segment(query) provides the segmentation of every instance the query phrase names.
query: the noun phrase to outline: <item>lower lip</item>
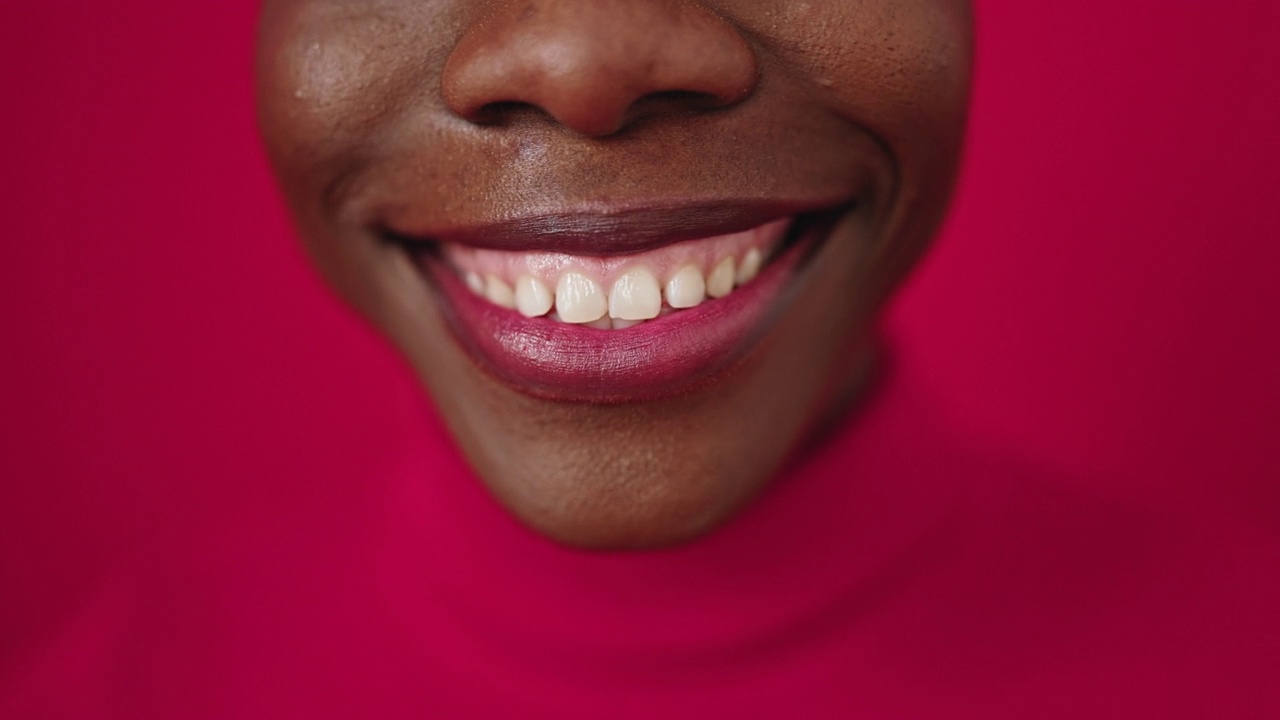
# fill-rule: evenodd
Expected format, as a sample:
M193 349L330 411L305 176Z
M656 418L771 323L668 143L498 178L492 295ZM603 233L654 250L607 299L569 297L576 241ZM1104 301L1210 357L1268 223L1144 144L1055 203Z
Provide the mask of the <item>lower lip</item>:
M650 400L684 393L713 381L745 358L754 348L783 304L781 294L814 240L806 236L771 261L754 280L723 298L707 301L692 309L678 311L624 330L602 330L540 318L528 319L514 311L501 308L476 295L437 257L423 255L420 262L438 290L447 326L469 356L484 371L522 393L552 401L610 404Z

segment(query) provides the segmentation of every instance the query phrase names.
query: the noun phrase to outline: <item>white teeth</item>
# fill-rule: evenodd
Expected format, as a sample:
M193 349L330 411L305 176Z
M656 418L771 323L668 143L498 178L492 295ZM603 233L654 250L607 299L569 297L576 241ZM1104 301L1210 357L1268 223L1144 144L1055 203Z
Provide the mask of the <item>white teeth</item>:
M607 299L604 292L594 280L582 274L570 271L560 277L556 290L555 307L561 319L565 322L579 324L589 323L603 317L607 311Z
M738 285L742 285L755 278L759 271L763 259L760 251L755 248L751 248L744 256L740 265L737 271L736 282Z
M763 252L758 248L747 248L739 264L732 255L722 258L706 276L697 264L682 266L663 286L648 266L634 266L618 277L607 292L591 277L580 271L567 271L561 275L554 289L531 274L520 275L513 286L496 275L467 271L462 276L467 287L500 307L517 310L527 318L548 317L553 321L583 325L600 329L625 329L676 310L696 307L709 298L722 298L757 277L763 264Z
M639 267L628 271L616 280L609 295L609 317L626 320L645 320L657 317L661 309L662 303L661 291L657 281L651 272L645 268Z
M553 307L555 299L550 290L545 284L533 277L526 275L519 278L516 283L515 292L516 307L522 315L531 318L546 315Z
M514 309L516 305L514 294L510 286L500 279L494 276L490 275L485 278L486 285L485 296L494 304L507 309Z
M690 308L699 305L705 297L705 281L701 272L697 267L691 265L681 268L666 284L666 298L669 305L674 308Z
M721 298L732 292L734 286L735 274L734 261L732 257L726 257L713 269L706 281L706 294L713 298Z

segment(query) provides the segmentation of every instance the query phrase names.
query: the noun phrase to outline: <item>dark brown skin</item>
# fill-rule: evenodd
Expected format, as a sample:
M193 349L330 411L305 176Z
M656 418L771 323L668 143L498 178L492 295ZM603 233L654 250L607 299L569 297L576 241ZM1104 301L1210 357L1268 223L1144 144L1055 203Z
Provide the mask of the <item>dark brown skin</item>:
M652 547L686 541L726 521L769 482L805 439L856 395L871 357L870 328L877 310L924 250L946 207L962 139L970 75L971 10L960 0L267 0L262 18L257 89L263 133L299 227L318 266L338 292L389 336L416 369L471 463L496 498L525 523L560 542L590 548ZM702 388L662 400L604 405L537 400L486 375L463 353L443 326L435 294L404 248L380 239L385 227L484 222L534 209L660 198L795 198L843 194L859 198L800 275L791 300L748 359Z

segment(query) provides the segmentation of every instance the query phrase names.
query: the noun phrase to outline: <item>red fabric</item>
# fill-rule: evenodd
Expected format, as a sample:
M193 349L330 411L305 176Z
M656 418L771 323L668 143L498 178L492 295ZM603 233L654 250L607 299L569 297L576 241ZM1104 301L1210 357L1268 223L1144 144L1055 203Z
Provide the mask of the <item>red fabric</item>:
M11 233L0 275L5 350L0 365L0 717L1261 717L1278 715L1280 568L1280 451L1274 440L1280 406L1275 171L1280 155L1280 97L1274 91L1276 4L1259 0L1232 4L1110 2L1097 7L989 1L984 7L970 159L955 214L934 254L888 318L892 355L870 406L726 530L684 550L595 556L556 548L516 527L470 479L400 361L314 280L295 245L255 143L250 96L252 3L10 4L0 10L4 213Z

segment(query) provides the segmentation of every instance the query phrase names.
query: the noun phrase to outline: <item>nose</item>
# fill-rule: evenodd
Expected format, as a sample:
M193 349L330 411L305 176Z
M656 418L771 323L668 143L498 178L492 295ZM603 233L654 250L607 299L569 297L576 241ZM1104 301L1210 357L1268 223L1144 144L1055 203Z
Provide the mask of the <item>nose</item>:
M491 4L491 11L470 25L448 57L442 75L442 93L447 106L460 117L479 124L499 122L514 108L537 108L568 129L589 136L608 136L644 117L663 113L696 111L733 105L748 97L756 86L759 71L755 54L749 43L731 24L693 0L499 0Z

